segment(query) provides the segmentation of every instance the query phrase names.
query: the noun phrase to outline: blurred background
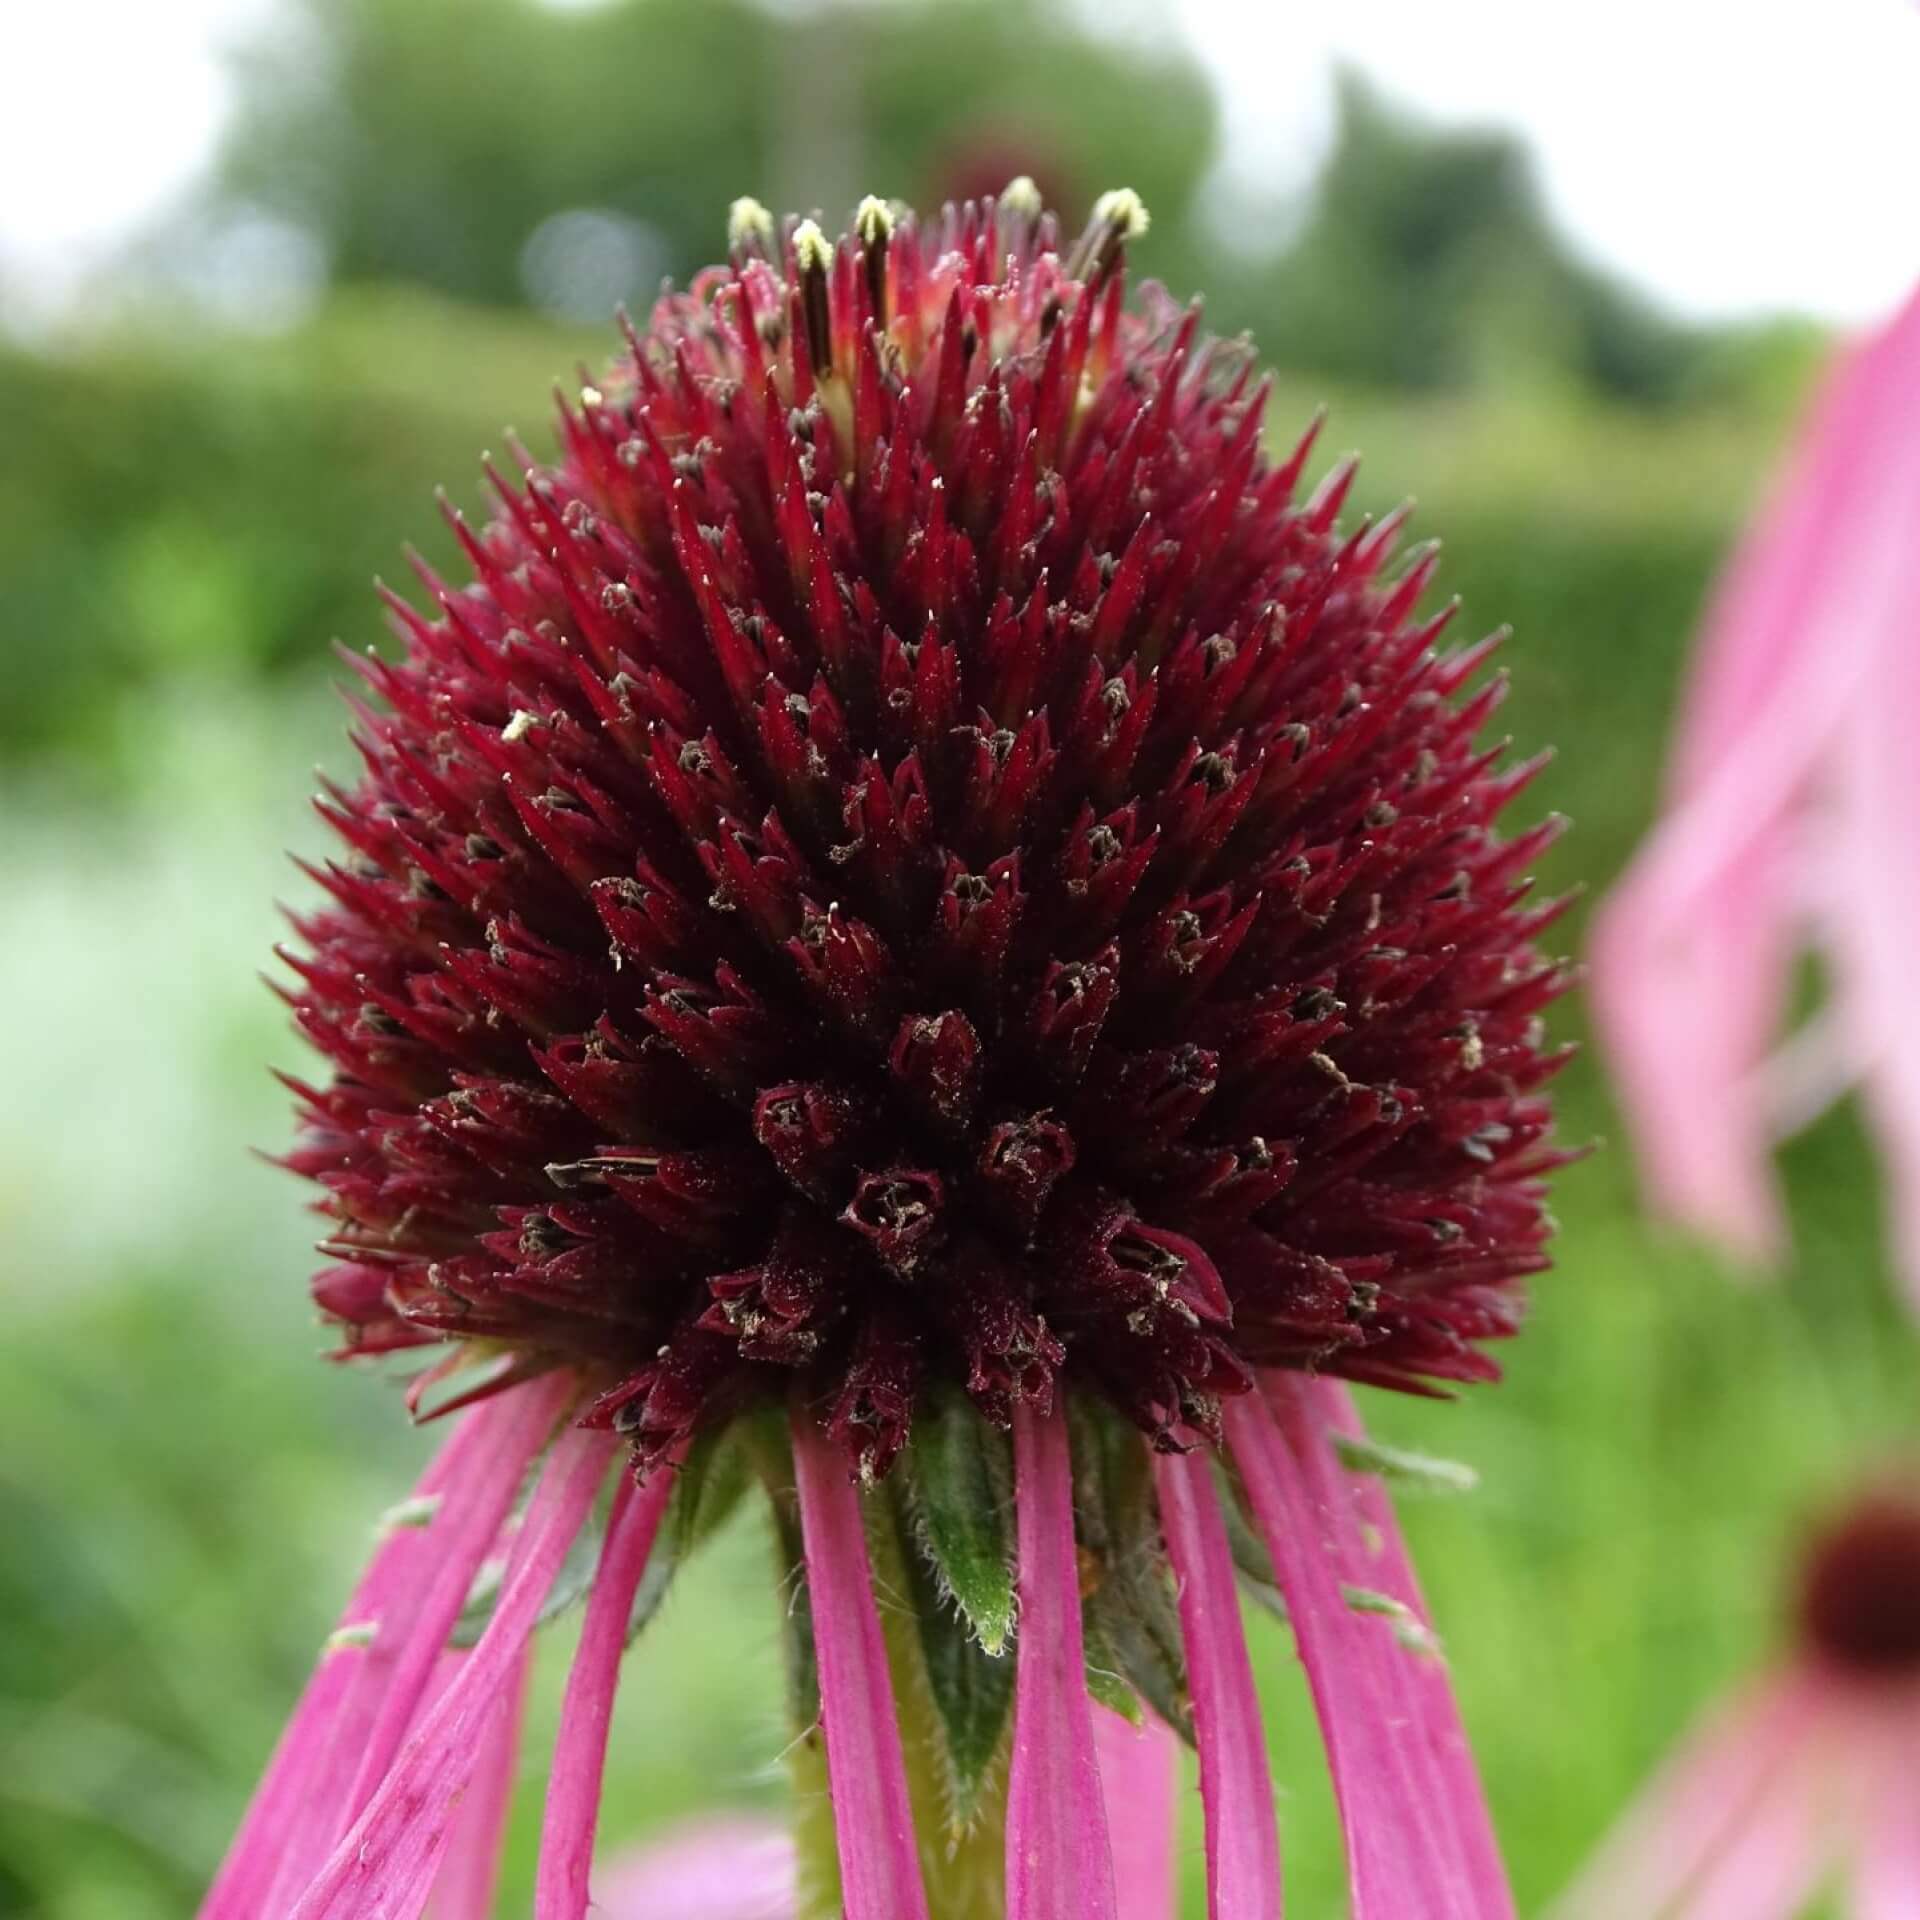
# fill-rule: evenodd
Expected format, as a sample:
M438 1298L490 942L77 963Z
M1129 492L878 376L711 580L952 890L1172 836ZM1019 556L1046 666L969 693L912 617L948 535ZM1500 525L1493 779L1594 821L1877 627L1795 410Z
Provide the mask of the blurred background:
M1258 1L830 0L69 0L0 20L11 102L0 124L0 1217L0 1915L126 1920L191 1912L382 1508L423 1453L391 1381L326 1366L307 1300L304 1195L259 1160L289 1124L264 1065L300 1059L256 973L300 884L282 851L318 849L308 768L347 768L327 641L381 639L369 578L401 569L405 539L449 560L431 488L474 505L478 454L515 424L541 449L550 383L611 352L610 314L719 253L731 196L840 211L868 190L930 203L1032 173L1071 220L1107 185L1137 186L1155 214L1136 266L1208 299L1211 325L1251 330L1279 375L1275 435L1329 404L1328 454L1364 449L1363 505L1413 496L1477 627L1512 622L1513 735L1561 749L1538 797L1576 820L1547 877L1604 887L1649 816L1676 677L1705 588L1839 328L1874 317L1919 269L1908 197L1920 169L1920 22L1900 0L1828 0L1815 31L1792 10L1626 0L1599 18L1502 0L1443 7L1362 0L1310 25ZM1523 1897L1539 1905L1693 1711L1776 1633L1775 1563L1820 1490L1916 1433L1914 1345L1891 1306L1871 1170L1845 1110L1791 1150L1799 1258L1779 1285L1751 1286L1642 1222L1622 1146L1564 1178L1560 1255L1504 1386L1449 1405L1376 1404L1381 1431L1476 1465L1482 1489L1408 1515ZM676 1586L623 1691L604 1834L619 1844L714 1800L777 1804L782 1742L770 1549L738 1524ZM1300 1687L1278 1630L1256 1636L1279 1717L1291 1912L1339 1914L1337 1836ZM1564 1083L1570 1137L1616 1132L1590 1059ZM503 1912L525 1911L539 1808L523 1795ZM557 1660L534 1706L533 1768L557 1708Z

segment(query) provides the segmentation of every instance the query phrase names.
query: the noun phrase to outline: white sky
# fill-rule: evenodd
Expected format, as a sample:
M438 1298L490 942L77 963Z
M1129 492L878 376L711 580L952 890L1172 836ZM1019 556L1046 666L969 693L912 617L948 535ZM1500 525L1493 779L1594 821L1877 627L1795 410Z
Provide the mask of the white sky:
M1504 123L1530 138L1553 210L1578 245L1686 311L1723 314L1785 305L1852 320L1885 310L1920 273L1920 0L1234 0L1080 0L1094 19L1126 28L1171 9L1227 94L1232 196L1298 188L1325 141L1331 63L1350 59L1398 97L1440 120ZM9 80L0 125L0 283L52 298L205 161L228 99L219 48L273 0L0 0L0 68Z

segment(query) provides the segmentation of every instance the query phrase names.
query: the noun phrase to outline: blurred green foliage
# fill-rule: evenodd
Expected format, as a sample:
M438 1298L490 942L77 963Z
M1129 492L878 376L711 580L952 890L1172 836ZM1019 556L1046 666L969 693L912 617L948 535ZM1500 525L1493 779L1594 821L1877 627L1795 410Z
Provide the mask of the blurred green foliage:
M1336 137L1297 234L1222 231L1204 201L1217 152L1218 112L1203 75L1178 43L1097 38L1061 0L831 0L791 13L755 0L617 0L566 12L532 0L291 0L246 55L240 111L197 211L170 243L206 247L264 214L313 242L334 285L404 282L477 302L596 316L622 297L643 305L662 273L683 281L718 252L724 200L737 191L837 216L869 189L930 206L1033 173L1072 229L1099 190L1122 181L1140 191L1157 218L1152 268L1176 288L1206 287L1217 328L1256 326L1275 359L1336 378L1427 390L1507 383L1521 367L1639 405L1664 406L1737 387L1771 354L1795 351L1795 329L1685 327L1571 252L1547 217L1528 152L1506 132L1437 130L1396 110L1351 74L1338 87Z
M1309 222L1280 263L1284 289L1262 334L1268 349L1282 364L1418 388L1455 387L1511 376L1515 366L1558 367L1600 392L1639 403L1669 403L1683 396L1712 364L1713 333L1673 323L1611 278L1575 260L1545 214L1529 153L1516 137L1502 132L1432 130L1394 110L1351 73L1340 81L1338 135L1316 186Z
M369 643L381 630L366 579L411 532L449 561L430 487L476 503L475 453L515 416L538 448L542 392L583 350L576 335L412 292L358 290L275 341L121 341L60 359L0 361L10 456L0 467L7 745L43 749L6 781L0 892L33 938L0 943L0 999L22 1013L0 1114L0 1218L14 1277L0 1381L0 1913L50 1920L153 1920L191 1910L381 1510L420 1456L390 1383L323 1365L305 1296L301 1194L245 1151L284 1138L283 1101L259 1067L298 1056L252 972L273 937L280 846L321 844L298 810L315 744L346 771L323 639ZM1477 1464L1483 1490L1409 1515L1526 1904L1539 1904L1692 1711L1771 1639L1775 1562L1807 1500L1914 1431L1915 1350L1889 1299L1865 1154L1842 1114L1793 1151L1801 1256L1782 1286L1747 1291L1637 1218L1625 1151L1608 1151L1561 1182L1562 1253L1504 1387L1431 1408L1372 1397L1384 1434ZM1467 596L1462 631L1512 619L1510 726L1522 747L1559 743L1536 798L1577 818L1547 877L1605 882L1646 820L1672 687L1704 585L1799 396L1786 364L1724 397L1655 416L1538 379L1411 394L1287 374L1272 408L1277 437L1332 399L1325 453L1363 446L1362 506L1422 496L1414 531L1447 536L1442 582ZM634 1657L618 1720L606 1826L610 1847L715 1800L778 1800L780 1570L750 1524L718 1541ZM1263 1683L1274 1702L1292 1913L1333 1920L1341 1871L1322 1763L1283 1633L1255 1627ZM525 1911L539 1807L521 1795L503 1912ZM1614 1130L1590 1062L1565 1083L1570 1136ZM564 1646L544 1663L526 1764L540 1778ZM1184 1856L1191 1900L1201 1883L1196 1827Z
M603 209L641 221L660 247L653 271L684 279L720 252L727 198L752 192L781 207L845 209L870 190L934 206L951 194L996 189L1017 170L1035 174L1073 221L1122 174L1155 206L1184 207L1212 153L1215 113L1210 93L1190 58L1134 54L1099 43L1044 0L915 0L896 6L832 4L787 17L742 0L629 0L564 13L523 0L303 0L291 25L278 20L249 67L244 108L227 145L216 196L284 217L319 238L338 282L407 281L474 301L516 305L528 297L522 251L542 220L569 209Z

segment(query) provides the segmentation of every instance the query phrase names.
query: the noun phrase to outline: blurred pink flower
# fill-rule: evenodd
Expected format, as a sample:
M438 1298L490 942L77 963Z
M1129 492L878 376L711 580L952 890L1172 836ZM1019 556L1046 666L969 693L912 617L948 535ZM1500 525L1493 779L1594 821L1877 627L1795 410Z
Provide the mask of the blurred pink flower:
M1913 1920L1920 1912L1920 1489L1871 1489L1816 1540L1802 1567L1796 1640L1788 1656L1716 1712L1682 1747L1552 1915L1554 1920L1790 1920L1831 1881L1845 1880L1849 1920Z
M1831 377L1775 496L1742 543L1711 608L1674 739L1666 811L1597 918L1591 946L1594 1006L1654 1206L1750 1259L1776 1258L1785 1240L1769 1162L1772 1146L1857 1082L1885 1156L1896 1253L1920 1302L1920 1016L1910 980L1920 941L1920 751L1920 295L1889 326L1844 357ZM1828 1006L1778 1046L1801 950L1817 953L1832 983Z
M704 1820L610 1864L595 1907L605 1920L794 1920L796 1863L792 1840L776 1822L740 1816Z

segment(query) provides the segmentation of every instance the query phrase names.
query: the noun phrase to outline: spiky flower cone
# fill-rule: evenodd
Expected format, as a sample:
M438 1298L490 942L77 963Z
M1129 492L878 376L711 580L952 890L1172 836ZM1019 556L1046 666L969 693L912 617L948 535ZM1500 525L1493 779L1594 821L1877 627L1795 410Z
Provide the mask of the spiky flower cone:
M610 376L563 405L561 459L506 480L484 531L454 521L475 577L420 614L391 596L402 656L359 662L380 703L358 711L364 778L321 804L350 853L315 873L332 905L298 922L296 1014L335 1072L306 1087L295 1167L320 1183L333 1224L316 1296L352 1354L447 1346L415 1393L570 1410L574 1448L629 1448L643 1483L621 1512L658 1514L663 1464L791 1405L795 1439L772 1474L801 1523L849 1915L924 1912L890 1671L867 1585L873 1502L898 1513L906 1576L958 1601L990 1660L1013 1614L1008 1540L957 1569L956 1537L998 1542L999 1430L1012 1428L1021 1632L1007 1807L1006 1911L1031 1916L1113 1911L1082 1666L1087 1622L1199 1738L1221 1842L1217 1910L1255 1916L1279 1900L1264 1765L1207 1443L1230 1442L1329 1720L1389 1715L1384 1623L1351 1619L1339 1583L1387 1589L1328 1434L1352 1418L1330 1377L1408 1388L1487 1377L1546 1239L1543 1006L1559 988L1522 875L1552 827L1502 840L1493 819L1528 776L1475 743L1499 684L1466 691L1485 649L1437 653L1426 552L1388 573L1398 523L1338 530L1350 465L1298 499L1312 434L1274 465L1251 361L1150 285L1129 305L1121 256L1146 219L1131 194L1107 195L1071 250L1024 185L928 222L869 200L841 239L737 205L730 265L663 299ZM1365 1793L1460 1800L1457 1778L1412 1779L1374 1723L1334 1755L1351 1831ZM1356 1891L1377 1913L1428 1870L1413 1842L1354 1834ZM1497 1910L1483 1836L1448 1843L1465 1913ZM1077 1558L1127 1588L1140 1592L1082 1607ZM863 1497L907 1449L909 1487ZM1166 1554L1184 1587L1185 1666Z

